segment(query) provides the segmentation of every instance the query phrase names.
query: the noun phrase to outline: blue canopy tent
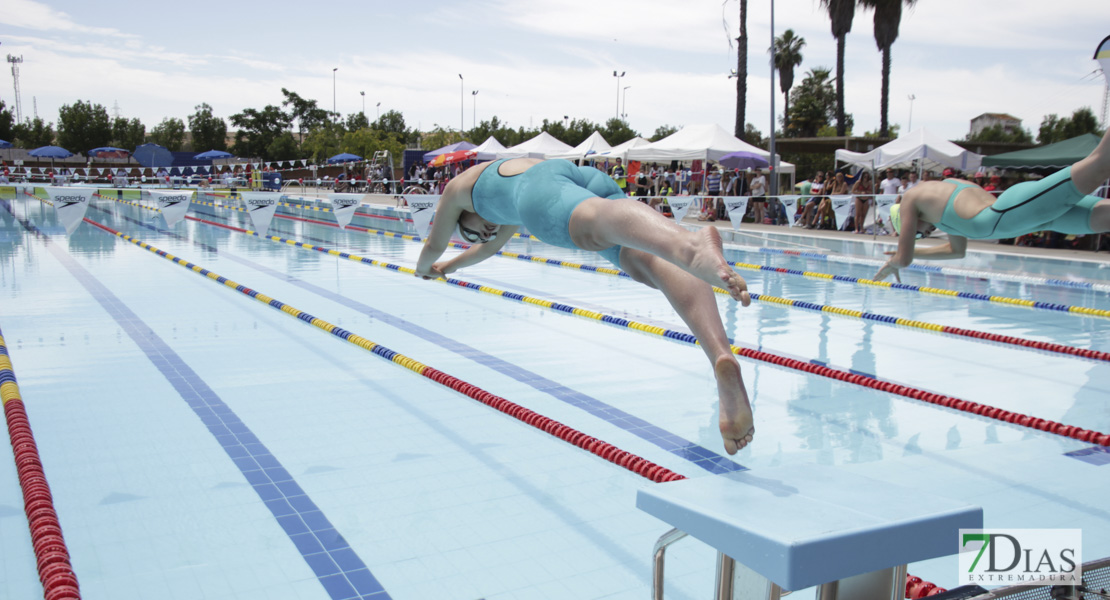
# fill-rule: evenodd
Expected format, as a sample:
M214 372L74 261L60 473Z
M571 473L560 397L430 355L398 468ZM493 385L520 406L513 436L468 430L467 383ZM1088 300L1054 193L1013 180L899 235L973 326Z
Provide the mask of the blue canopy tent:
M478 146L467 141L460 141L426 153L423 155L424 162L430 162L436 157L442 154L451 152L474 149Z
M195 155L193 158L201 160L208 160L228 158L233 158L232 154L228 152L216 150L210 150Z
M10 142L2 140L0 140L0 149L5 149L12 148L13 146L14 145Z
M360 156L348 153L342 153L331 157L327 161L328 164L337 164L364 160Z
M169 167L173 165L174 161L174 156L167 148L153 143L148 143L138 146L132 154L132 155L137 162L144 167L156 168L159 167Z

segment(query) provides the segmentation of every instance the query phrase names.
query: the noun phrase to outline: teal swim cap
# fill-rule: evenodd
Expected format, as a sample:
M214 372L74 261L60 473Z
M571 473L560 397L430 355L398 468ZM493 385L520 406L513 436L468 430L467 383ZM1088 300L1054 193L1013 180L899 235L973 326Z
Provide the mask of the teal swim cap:
M896 234L900 233L901 225L900 204L893 204L890 208L890 217L891 223L894 229L894 233Z

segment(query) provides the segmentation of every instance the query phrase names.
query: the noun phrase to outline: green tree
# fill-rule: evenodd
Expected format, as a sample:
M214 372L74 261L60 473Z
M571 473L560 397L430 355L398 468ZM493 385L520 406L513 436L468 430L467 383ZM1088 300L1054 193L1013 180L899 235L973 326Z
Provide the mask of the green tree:
M405 145L400 136L395 133L372 128L363 128L356 131L343 133L339 151L348 152L369 159L378 151L389 151L395 162L402 157Z
M195 112L188 117L189 129L192 136L192 146L198 153L213 150L226 151L227 123L222 119L213 115L212 107L205 102L195 107Z
M345 124L346 129L349 131L357 131L364 128L368 128L370 124L366 116L360 112L348 114Z
M347 133L343 125L333 122L327 122L315 128L306 135L301 145L301 155L318 163L341 152L340 148L343 136Z
M331 113L324 109L319 107L316 100L305 99L295 92L282 88L283 100L282 107L290 107L289 119L297 121L298 131L298 140L304 141L304 131L311 131L329 122Z
M668 124L664 124L656 128L649 141L654 142L669 136L677 132L679 128Z
M753 123L747 123L745 129L744 137L740 139L748 143L761 148L769 148L769 138L764 137L760 130Z
M882 55L881 121L880 128L880 137L889 137L888 122L889 89L891 58L891 47L898 37L903 5L910 9L918 0L859 0L860 5L874 10L874 36L876 44Z
M974 142L997 142L1020 143L1032 143L1033 140L1031 135L1025 128L1018 128L1013 131L1006 131L1000 123L986 128L973 135L969 134L965 141Z
M465 141L464 133L453 129L446 129L435 123L432 130L421 134L420 138L421 147L430 150L438 148L461 141ZM504 139L499 138L506 147L516 144L509 135ZM375 127L371 128L385 133L385 131Z
M248 108L229 117L232 125L238 127L232 152L241 157L255 157L270 161L268 150L270 146L291 124L291 116L282 111L280 107L272 105L268 105L261 110Z
M480 144L492 136L504 145L509 146L514 144L508 142L516 133L497 117L497 116L493 116L489 121L482 121L468 132L467 136L472 143Z
M127 119L122 117L117 117L112 124L112 138L111 145L134 151L133 150L144 143L146 134L145 127L138 118Z
M1062 141L1087 133L1101 134L1098 128L1098 121L1090 107L1082 107L1073 112L1071 117L1059 118L1055 113L1045 116L1039 128L1037 140L1038 144L1047 144Z
M266 156L267 160L289 160L299 158L301 153L299 145L293 136L291 132L283 132L272 141L267 147Z
M836 119L836 92L830 79L831 71L824 67L815 67L808 72L801 83L791 93L793 108L790 114L790 120L784 125L784 137L817 137L820 130Z
M888 131L888 136L884 137L895 138L899 137L900 131L900 124L894 124L889 126ZM866 131L863 135L863 137L876 139L883 138L879 129L874 131Z
M395 110L390 110L379 116L369 127L387 133L396 134L402 142L416 141L419 136L415 131L407 127L402 113Z
M163 146L171 151L178 151L182 149L185 133L185 124L181 119L175 118L164 118L162 122L151 130L150 135L151 142Z
M54 144L55 135L53 127L53 124L45 122L41 117L35 117L13 127L14 136L19 142L19 146L31 149Z
M746 116L747 66L747 43L748 43L746 26L747 10L747 0L739 0L739 34L737 38L738 45L737 52L737 67L734 74L737 80L737 91L736 114L734 124L734 137L743 138L745 131Z
M782 119L785 124L789 119L790 98L789 93L794 81L794 69L802 63L803 57L801 51L806 44L805 38L796 36L792 29L787 29L782 36L777 37L774 42L774 65L779 74L780 82L780 89L784 95L785 106Z
M58 144L73 153L86 152L90 149L109 145L112 140L112 126L106 109L101 105L79 100L72 105L64 105L60 108L57 129Z
M836 94L836 104L835 113L838 136L845 136L848 129L845 116L844 95L844 64L846 37L851 30L854 17L856 0L820 0L821 5L826 8L830 18L832 35L837 39L837 70L835 86Z
M14 134L15 119L14 114L5 104L1 99L0 101L0 139L6 141L13 142L15 137Z
M623 143L638 136L638 132L630 128L626 122L615 117L608 120L605 125L600 131L603 137L613 146Z

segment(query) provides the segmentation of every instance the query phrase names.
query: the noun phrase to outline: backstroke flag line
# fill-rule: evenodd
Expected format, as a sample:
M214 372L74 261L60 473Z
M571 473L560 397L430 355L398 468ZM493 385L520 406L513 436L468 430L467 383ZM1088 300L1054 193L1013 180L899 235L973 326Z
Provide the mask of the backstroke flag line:
M841 228L851 212L853 207L852 196L848 195L829 196L831 202L835 218L837 230Z
M270 192L239 192L247 209L254 227L259 234L264 235L268 229L270 223L277 207L278 194Z
M95 192L95 188L78 188L49 186L44 188L49 196L54 207L57 218L65 228L67 235L71 235L82 221L87 211L91 197Z
M671 208L675 221L681 224L692 203L692 197L677 197L673 196L667 198L666 202Z
M728 216L734 230L739 230L741 227L742 220L746 213L748 203L750 197L744 196L742 197L727 197L723 198Z
M157 205L165 220L167 228L171 228L177 223L184 219L189 207L192 196L192 191L161 191L149 190L148 192Z
M421 237L426 237L428 233L432 218L441 196L436 195L432 196L426 195L412 194L404 195L405 201L410 209L413 221L415 234Z
M329 193L329 197L335 217L341 229L344 229L350 223L357 208L360 204L363 194L355 193Z
M779 200L783 206L786 216L788 225L797 226L797 222L793 220L797 210L797 206L800 196L794 195L790 195L786 196L780 196Z

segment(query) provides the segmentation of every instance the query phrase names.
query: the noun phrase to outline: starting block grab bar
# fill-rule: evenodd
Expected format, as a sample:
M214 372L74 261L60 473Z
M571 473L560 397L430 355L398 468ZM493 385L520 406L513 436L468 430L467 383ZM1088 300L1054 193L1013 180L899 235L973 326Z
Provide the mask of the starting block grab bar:
M982 529L982 509L977 506L814 464L695 478L655 485L638 491L637 507L675 527L655 544L653 577L653 599L662 600L665 548L689 534L718 551L715 600L747 599L778 600L785 592L819 586L817 600L902 600L905 588L906 564L956 553L959 529Z

